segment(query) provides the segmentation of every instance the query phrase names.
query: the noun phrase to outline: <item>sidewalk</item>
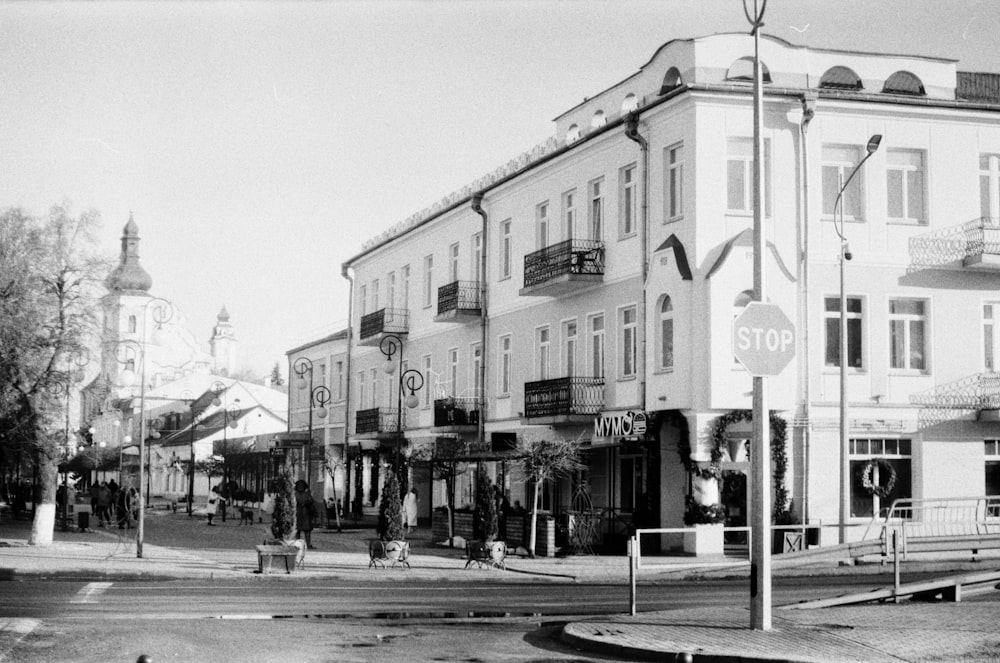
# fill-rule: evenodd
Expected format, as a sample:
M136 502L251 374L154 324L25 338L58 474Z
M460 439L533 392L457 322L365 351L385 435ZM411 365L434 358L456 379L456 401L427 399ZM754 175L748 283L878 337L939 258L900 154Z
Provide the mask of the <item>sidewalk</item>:
M270 536L267 524L241 525L233 520L208 528L204 519L155 508L146 513L143 558L136 557L134 531L96 528L86 532L56 530L53 545L42 548L27 545L31 521L12 521L6 512L0 520L0 581L34 578L112 581L187 578L257 581L300 581L318 577L400 582L417 581L523 583L585 582L627 585L629 560L623 556L576 556L561 558L508 557L507 571L465 568L465 550L435 544L424 527L411 535L411 569L368 569L367 541L375 535L371 527L343 523L344 531L321 529L313 531L314 550L307 551L304 567L286 575L279 560L270 574L258 575L254 546ZM1000 601L975 598L958 603L928 603L874 604L817 610L773 610L773 629L766 632L750 631L748 609L733 606L695 610L648 612L634 616L605 616L566 624L563 640L579 648L633 659L674 661L677 654L692 653L695 661L993 661L1000 660L1000 639L994 634L1000 614ZM640 570L639 584L688 578L748 576L747 561L725 557L711 560L672 557L650 560L658 565ZM885 573L879 563L844 567L836 559L819 557L806 563L774 558L775 576L805 576ZM969 570L984 571L1000 568L998 556L972 563L968 552L949 556L939 555L908 562L904 572L931 571L945 575Z

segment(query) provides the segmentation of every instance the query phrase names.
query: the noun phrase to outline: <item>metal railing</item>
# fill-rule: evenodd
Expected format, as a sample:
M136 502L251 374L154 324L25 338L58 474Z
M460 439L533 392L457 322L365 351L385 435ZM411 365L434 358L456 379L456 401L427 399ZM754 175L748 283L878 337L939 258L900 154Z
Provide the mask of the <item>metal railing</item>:
M902 498L895 500L883 516L873 517L862 539L874 538L874 532L886 540L890 537L889 530L897 529L901 531L904 543L907 537L941 537L986 534L1000 534L1000 496L977 496L971 497L937 498Z
M408 309L384 308L366 315L361 318L359 338L364 339L382 333L390 333L399 334L408 332Z
M439 399L434 401L434 427L478 425L480 414L480 406L479 399L472 397L455 397L451 398Z
M478 313L481 309L481 290L480 283L475 281L455 281L439 288L438 292L437 315L443 314L452 311L466 311Z
M599 413L604 404L604 378L566 377L525 383L525 418L560 415L593 415Z
M909 247L911 262L914 267L933 267L962 261L971 256L984 255L1000 255L1000 218L992 217L981 217L968 222L915 237L910 238Z
M983 372L964 377L949 383L937 386L925 392L911 394L910 403L942 408L968 409L972 410L993 409L1000 409L1000 373L992 372Z
M605 254L604 243L599 241L570 239L560 242L526 255L524 259L524 287L530 287L544 283L556 277L568 274L585 275L603 275L605 268Z
M356 411L355 434L374 433L393 433L398 432L397 419L397 408L380 407L367 409Z

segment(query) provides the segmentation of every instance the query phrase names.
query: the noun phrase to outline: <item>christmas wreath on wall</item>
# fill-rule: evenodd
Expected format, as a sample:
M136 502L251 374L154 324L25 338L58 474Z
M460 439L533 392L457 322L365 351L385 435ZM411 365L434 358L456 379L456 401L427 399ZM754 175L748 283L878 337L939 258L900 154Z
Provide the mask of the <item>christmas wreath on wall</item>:
M752 410L739 409L727 412L716 419L711 436L713 446L708 467L702 467L691 458L690 440L682 438L679 448L682 464L690 473L699 475L703 478L721 478L721 462L726 443L726 430L734 423L752 420ZM786 445L787 437L787 422L773 412L768 413L772 440L771 449L771 457L774 464L773 479L774 490L772 516L776 523L786 522L790 517L788 502L788 492L785 486L788 460Z
M893 489L896 483L897 475L894 467L886 461L881 459L872 459L864 467L862 471L862 485L871 494L883 498L887 496ZM876 483L874 469L878 467L878 483Z

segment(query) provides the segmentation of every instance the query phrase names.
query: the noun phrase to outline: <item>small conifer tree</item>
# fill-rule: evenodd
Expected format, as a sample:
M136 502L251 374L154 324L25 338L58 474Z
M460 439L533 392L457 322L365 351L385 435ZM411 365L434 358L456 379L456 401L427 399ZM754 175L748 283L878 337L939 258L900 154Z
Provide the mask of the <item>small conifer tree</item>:
M499 525L495 489L494 485L485 472L480 472L477 483L476 500L475 537L490 543L497 538L499 531Z
M388 541L404 539L404 532L402 514L402 507L399 482L395 472L390 468L387 472L385 483L383 487L380 505L379 534L382 539Z
M296 501L293 488L293 484L287 472L280 475L274 482L275 503L271 526L271 531L274 538L279 540L286 541L292 538L296 530Z

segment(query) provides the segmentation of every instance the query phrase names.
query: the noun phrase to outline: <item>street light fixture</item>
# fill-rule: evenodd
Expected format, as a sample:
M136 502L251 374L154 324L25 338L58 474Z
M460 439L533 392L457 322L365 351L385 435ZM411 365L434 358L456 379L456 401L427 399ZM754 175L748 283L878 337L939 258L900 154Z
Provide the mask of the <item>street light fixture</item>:
M397 362L393 362L393 356L398 352L398 367L400 371L397 395L396 421L397 442L395 452L395 471L399 473L399 457L403 436L403 405L410 409L417 407L419 403L419 398L416 394L424 385L424 378L420 371L413 369L403 370L403 348L401 338L393 334L386 334L380 341L379 348L386 360L383 366L383 371L390 376L397 371Z
M314 373L313 362L305 357L301 357L293 363L293 370L298 376L297 388L301 390L309 389L308 436L306 451L306 479L308 484L312 485L311 463L312 453L311 448L313 440L313 412L316 408L316 415L321 419L325 419L328 414L326 406L332 399L331 391L324 385L314 385L313 377ZM308 382L305 377L308 372Z
M845 263L853 258L844 233L844 212L842 203L843 195L851 181L864 164L878 149L883 136L876 134L870 137L866 146L866 155L853 169L841 185L834 206L834 227L840 240L839 263L839 343L840 393L839 426L840 444L841 479L839 543L847 543L847 522L850 515L850 463L849 434L847 420L847 356L848 352L846 308L845 275Z
M66 411L64 435L65 453L67 461L73 455L70 450L70 406L72 385L81 383L85 377L85 367L90 361L89 351L84 347L69 350L66 355L67 363L67 369L64 381L56 382L51 385L51 394L58 396L66 396ZM68 506L69 502L68 481L68 469L67 467L63 477L63 486L64 498L62 506L62 531L68 531ZM75 451L75 443L72 450Z

